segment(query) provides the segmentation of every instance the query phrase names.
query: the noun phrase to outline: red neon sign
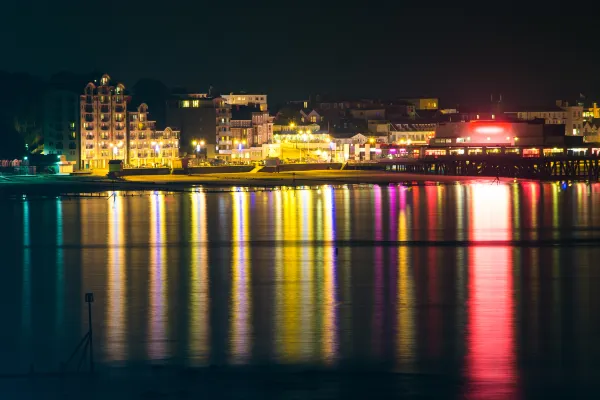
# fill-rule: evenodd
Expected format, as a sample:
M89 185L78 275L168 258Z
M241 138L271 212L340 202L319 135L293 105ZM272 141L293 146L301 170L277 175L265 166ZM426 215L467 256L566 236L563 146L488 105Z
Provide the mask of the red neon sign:
M482 126L474 128L475 133L486 134L495 134L502 133L504 132L504 128L500 126Z

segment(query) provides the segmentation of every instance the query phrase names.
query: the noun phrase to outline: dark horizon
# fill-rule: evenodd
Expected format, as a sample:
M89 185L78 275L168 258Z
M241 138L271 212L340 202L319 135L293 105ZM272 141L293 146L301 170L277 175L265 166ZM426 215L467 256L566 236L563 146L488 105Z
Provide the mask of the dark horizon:
M266 7L256 3L203 5L191 2L185 6L147 1L142 6L125 4L119 13L111 9L105 13L105 29L97 20L103 14L96 5L55 2L50 5L34 0L32 4L6 5L0 42L9 56L0 60L0 70L23 72L46 78L63 70L81 74L97 71L120 78L128 88L143 78L157 79L168 86L205 91L211 86L223 93L242 91L267 93L272 103L305 98L310 94L325 93L341 96L385 98L416 96L438 97L442 107L480 104L501 93L506 104L546 104L557 99L574 100L582 93L590 100L600 95L600 83L594 74L596 55L593 51L593 23L587 15L567 16L548 7L546 14L520 8L518 13L499 10L482 16L484 10L428 9L383 5L363 8L348 4L323 6L313 11L282 4Z

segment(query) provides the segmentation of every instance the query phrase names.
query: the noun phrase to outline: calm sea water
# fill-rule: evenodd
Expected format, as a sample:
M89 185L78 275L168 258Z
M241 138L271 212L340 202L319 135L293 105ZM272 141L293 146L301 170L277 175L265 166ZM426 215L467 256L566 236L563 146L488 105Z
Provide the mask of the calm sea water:
M154 364L194 366L307 366L338 370L355 366L416 374L437 374L461 378L463 390L475 395L517 397L549 383L579 386L595 382L600 373L600 185L577 184L564 187L554 184L525 183L493 185L486 181L467 184L405 188L400 186L322 187L303 190L172 194L158 193L134 197L118 193L112 198L33 200L0 203L2 275L0 282L0 373L27 371L32 363L37 370L53 371L66 359L88 327L84 292L94 292L93 316L96 359L100 368Z

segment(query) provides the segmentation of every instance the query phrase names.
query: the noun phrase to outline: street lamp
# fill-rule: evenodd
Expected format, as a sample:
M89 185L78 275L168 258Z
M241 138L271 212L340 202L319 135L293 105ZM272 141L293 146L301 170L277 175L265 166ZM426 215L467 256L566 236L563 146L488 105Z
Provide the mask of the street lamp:
M246 145L246 140L241 140L241 141L236 139L234 142L234 144L238 145L238 149L239 153L238 156L240 160L240 164L242 161L242 147L245 143Z
M201 147L206 143L204 142L206 141L202 140L197 144L196 148L198 155L199 158L201 154Z
M335 144L329 137L328 141L330 150L330 162L331 162L335 161L334 148Z

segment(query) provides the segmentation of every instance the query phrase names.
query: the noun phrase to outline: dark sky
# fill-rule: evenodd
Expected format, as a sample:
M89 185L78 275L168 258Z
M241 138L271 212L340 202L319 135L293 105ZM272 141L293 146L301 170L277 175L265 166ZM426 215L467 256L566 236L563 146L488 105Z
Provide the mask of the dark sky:
M560 96L573 100L581 91L590 99L600 95L595 29L597 22L594 12L586 13L577 5L577 15L567 15L561 3L546 3L539 12L517 3L482 3L480 8L419 8L373 1L335 3L322 1L282 1L275 3L220 1L87 1L9 0L0 14L0 70L19 71L45 76L63 70L76 72L105 71L130 86L141 78L156 78L171 86L182 86L205 91L210 84L222 91L264 91L277 100L303 98L310 93L389 97L423 95L440 97L442 106L488 101L491 93L501 93L508 103L528 104L552 101Z

